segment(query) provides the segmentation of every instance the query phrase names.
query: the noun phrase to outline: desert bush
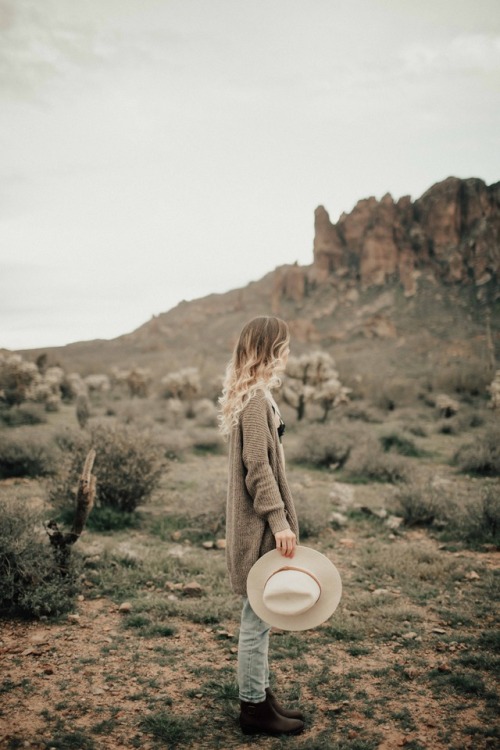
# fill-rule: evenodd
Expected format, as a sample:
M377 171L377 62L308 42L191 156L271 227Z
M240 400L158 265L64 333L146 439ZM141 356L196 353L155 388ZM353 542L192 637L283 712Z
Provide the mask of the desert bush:
M29 398L29 393L35 383L41 381L41 376L35 363L26 362L20 355L0 355L0 399L9 406L21 403Z
M45 532L41 529L42 519L40 513L15 503L3 502L0 506L0 611L6 614L21 614L28 617L57 616L73 609L75 596L78 592L77 575L77 563L73 560L68 574L62 577L57 569L54 556Z
M163 433L158 438L157 444L161 448L163 456L167 459L174 460L182 460L187 452L192 449L192 438L187 431L180 429L169 429Z
M51 498L56 505L63 507L73 504L75 488L82 469L85 456L91 445L96 451L96 460L94 466L94 472L97 478L96 507L110 507L126 513L132 513L140 503L147 500L158 484L162 471L161 450L156 442L151 439L149 435L127 427L113 427L97 424L91 431L88 440L76 441L71 454L67 456L59 476L53 483L51 489Z
M217 427L218 423L217 416L217 408L211 400L206 398L204 399L200 399L193 404L193 413L196 424L202 427Z
M418 401L419 385L416 380L398 377L374 377L367 386L367 390L371 403L375 406L385 411L393 411L394 409L413 405Z
M308 426L300 430L298 444L288 450L287 455L291 462L302 463L320 468L343 467L349 456L350 452L361 432L350 425L334 426L318 424Z
M413 481L400 489L397 497L398 511L404 519L404 523L408 526L423 525L431 525L436 521L444 521L446 508L449 508L449 499L441 486L432 482Z
M352 420L357 420L369 423L380 423L383 421L383 417L380 412L371 407L365 402L353 402L346 406L343 412L346 417Z
M329 526L329 521L332 511L332 502L327 492L320 492L301 489L294 491L294 496L299 523L300 538L302 541L308 538L316 536Z
M482 436L477 438L474 442L468 443L457 450L453 457L453 462L463 472L487 476L500 476L500 425L496 424L488 427Z
M344 468L351 479L386 482L394 483L400 481L405 481L408 477L408 470L405 461L400 456L384 452L379 442L374 438L368 436L355 444L350 453Z
M401 455L413 457L419 457L423 455L423 452L418 448L413 440L397 432L391 432L383 435L379 438L381 444L385 452L394 451Z
M473 408L472 410L463 411L448 419L440 420L437 425L437 432L444 434L449 434L456 435L484 425L485 423L485 419L483 415Z
M55 473L58 459L58 455L53 445L49 443L38 435L23 432L15 435L0 434L0 478L15 477L28 477L45 476Z
M497 486L488 485L480 488L475 494L468 494L467 498L457 499L452 485L444 484L434 481L413 481L399 491L397 498L398 511L403 516L405 525L410 526L421 525L433 527L445 538L474 544L481 543L491 543L498 544L500 540L500 496Z
M190 435L194 451L201 453L221 454L225 452L225 448L226 444L219 430L215 428L199 428L197 429L190 430Z
M40 405L31 403L25 403L6 409L5 408L0 411L0 421L9 427L13 427L25 425L32 425L45 423L47 420L44 409Z
M453 392L459 394L470 396L474 396L485 395L492 378L492 374L487 362L478 358L473 358L468 360L461 359L457 361L450 362L445 366L437 370L432 380L432 386L433 390L438 391Z
M483 487L479 499L475 502L470 503L465 507L465 512L459 516L457 527L461 534L467 541L476 542L500 544L500 494L498 485Z
M89 400L86 394L81 394L77 396L76 403L76 414L77 420L79 425L82 429L86 427L88 421L90 416L90 407Z
M192 402L200 392L201 385L200 380L200 375L198 369L194 367L188 367L175 372L168 374L161 379L161 395L165 398L176 398L182 401Z

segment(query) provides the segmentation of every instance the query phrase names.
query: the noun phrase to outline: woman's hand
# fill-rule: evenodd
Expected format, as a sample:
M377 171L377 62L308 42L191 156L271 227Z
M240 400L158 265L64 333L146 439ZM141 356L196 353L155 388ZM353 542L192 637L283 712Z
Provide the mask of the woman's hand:
M275 534L276 546L282 555L291 558L294 556L296 545L296 534L289 528Z

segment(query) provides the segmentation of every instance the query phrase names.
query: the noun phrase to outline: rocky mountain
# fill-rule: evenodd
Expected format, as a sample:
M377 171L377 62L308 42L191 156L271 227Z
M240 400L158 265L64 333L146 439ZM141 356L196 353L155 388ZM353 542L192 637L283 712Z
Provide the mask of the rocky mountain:
M374 344L382 362L414 362L416 368L434 347L443 356L465 356L483 347L486 310L495 345L500 348L500 182L487 186L482 180L450 178L434 185L414 202L407 195L396 201L387 193L380 201L372 197L359 201L351 212L343 215L333 224L323 205L315 210L312 264L282 266L244 288L179 304L170 311L154 317L135 331L110 341L83 342L46 351L52 360L84 374L105 371L114 366L141 365L159 373L184 365L194 365L218 372L227 358L240 328L253 315L275 313L289 321L296 349L318 346L334 350L335 356L350 361L356 351L357 368L372 368ZM42 350L30 350L29 357L34 357Z
M399 280L408 298L417 293L418 279L423 271L431 272L436 279L448 284L473 284L478 287L498 283L500 275L500 182L488 186L480 179L460 179L451 177L433 186L413 203L408 195L396 201L387 193L379 202L373 197L359 201L349 214L343 213L336 224L332 223L325 207L319 206L315 212L314 258L311 268L306 270L292 269L282 275L276 295L284 294L298 301L308 294L308 288L342 279L355 279L362 288L379 287L395 279Z

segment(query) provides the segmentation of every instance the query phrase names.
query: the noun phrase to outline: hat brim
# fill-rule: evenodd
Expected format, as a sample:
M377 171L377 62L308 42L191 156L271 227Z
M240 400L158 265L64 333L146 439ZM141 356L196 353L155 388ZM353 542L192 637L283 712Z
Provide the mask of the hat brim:
M342 586L340 574L333 562L324 555L310 548L298 545L295 550L293 558L284 557L277 549L270 551L257 560L250 571L247 580L247 594L251 606L256 615L269 625L285 630L300 631L316 627L325 621L333 614L339 603L342 592ZM288 566L304 569L312 574L317 580L321 589L320 597L312 607L302 614L290 616L273 612L266 607L263 600L263 593L265 585L270 576L282 568Z

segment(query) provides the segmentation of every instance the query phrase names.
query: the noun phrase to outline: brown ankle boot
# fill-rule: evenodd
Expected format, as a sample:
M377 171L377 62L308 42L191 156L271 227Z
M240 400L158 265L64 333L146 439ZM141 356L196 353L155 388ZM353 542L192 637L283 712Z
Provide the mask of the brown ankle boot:
M266 700L260 703L255 703L240 701L241 712L240 713L240 726L244 734L251 734L262 733L270 735L278 735L282 734L293 735L303 732L304 724L301 720L291 719L279 714L275 709L266 694Z
M276 712L283 716L287 718L297 719L303 722L304 716L301 710L295 709L287 709L281 706L278 702L275 696L270 688L266 688L266 693L268 697L270 703L274 708Z

